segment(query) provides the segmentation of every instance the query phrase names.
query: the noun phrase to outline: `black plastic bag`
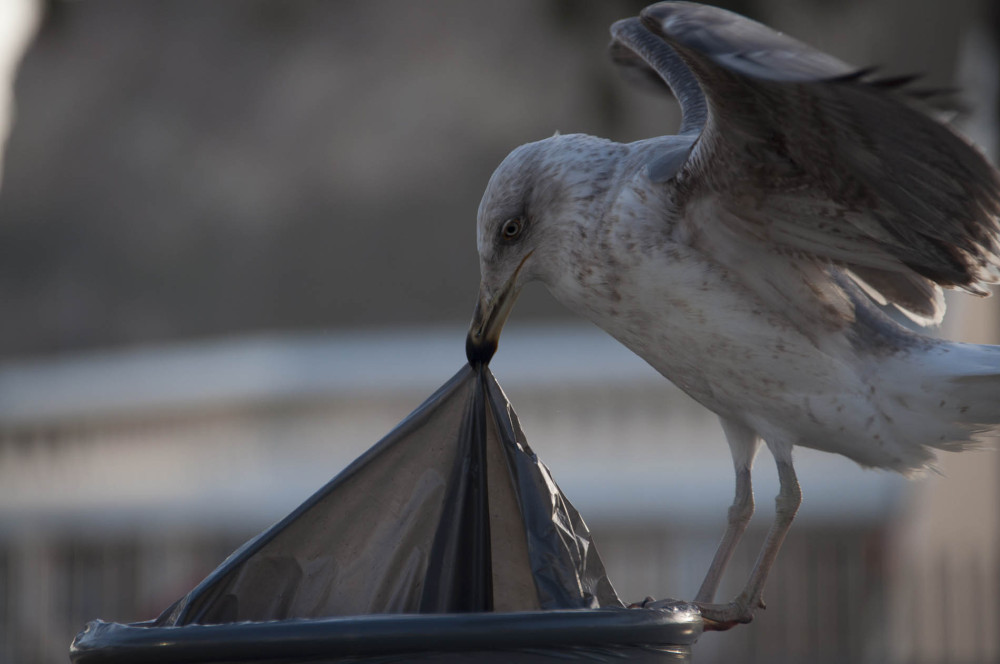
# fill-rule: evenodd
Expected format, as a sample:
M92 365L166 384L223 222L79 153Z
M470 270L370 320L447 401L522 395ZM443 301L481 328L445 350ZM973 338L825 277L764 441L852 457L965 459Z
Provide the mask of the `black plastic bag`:
M586 525L528 446L513 410L488 367L467 365L397 427L288 516L238 549L200 584L153 621L130 626L93 621L77 637L70 651L74 662L157 661L258 661L280 656L281 661L375 657L438 651L446 653L554 647L563 658L589 644L604 653L612 642L651 661L683 656L701 631L696 610L683 606L664 610L624 609L607 577ZM523 661L548 661L538 652ZM441 616L371 614L450 614ZM480 617L453 615L490 612Z
M512 408L488 369L476 371L467 365L385 437L287 517L239 549L196 588L157 621L161 625L203 624L385 613L435 613L621 606L583 521L527 445Z

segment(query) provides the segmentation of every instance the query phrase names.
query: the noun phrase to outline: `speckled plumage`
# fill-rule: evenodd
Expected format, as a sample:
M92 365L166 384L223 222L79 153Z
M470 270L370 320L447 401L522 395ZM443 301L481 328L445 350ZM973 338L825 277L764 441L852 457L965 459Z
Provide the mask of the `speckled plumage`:
M679 134L624 145L585 135L560 135L515 149L493 174L479 210L478 238L482 275L480 303L470 340L483 328L498 332L518 290L532 279L543 282L560 302L599 325L721 418L737 470L737 492L727 534L698 598L708 615L724 623L749 620L799 498L790 456L796 444L842 454L861 464L911 473L931 464L935 449L961 450L1000 422L1000 347L950 343L919 335L894 322L881 306L892 305L919 323L939 322L944 312L941 285L984 294L983 284L995 282L1000 246L1000 176L968 142L928 115L894 83L872 81L841 62L735 14L700 5L667 2L612 26L614 58L647 77L659 77L677 93L685 117ZM719 578L752 510L749 470L762 439L776 458L782 483L778 519L746 591L731 605L711 605Z

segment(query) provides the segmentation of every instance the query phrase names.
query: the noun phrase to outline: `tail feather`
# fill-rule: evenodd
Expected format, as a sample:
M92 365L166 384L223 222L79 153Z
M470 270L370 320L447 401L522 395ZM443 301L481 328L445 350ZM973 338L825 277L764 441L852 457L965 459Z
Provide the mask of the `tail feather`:
M891 388L898 406L890 417L903 423L897 427L899 435L912 451L913 471L919 466L931 467L934 459L933 449L956 452L994 447L1000 434L1000 346L991 346L945 342L938 342L920 353L911 353L901 360L892 373L898 378Z

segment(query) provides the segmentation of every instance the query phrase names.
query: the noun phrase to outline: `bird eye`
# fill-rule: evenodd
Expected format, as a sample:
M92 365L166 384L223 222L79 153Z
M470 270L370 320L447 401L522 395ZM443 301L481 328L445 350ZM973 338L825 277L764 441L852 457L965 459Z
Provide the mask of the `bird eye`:
M515 217L506 221L501 228L501 236L506 240L512 240L517 238L522 233L524 225L523 219L519 217Z

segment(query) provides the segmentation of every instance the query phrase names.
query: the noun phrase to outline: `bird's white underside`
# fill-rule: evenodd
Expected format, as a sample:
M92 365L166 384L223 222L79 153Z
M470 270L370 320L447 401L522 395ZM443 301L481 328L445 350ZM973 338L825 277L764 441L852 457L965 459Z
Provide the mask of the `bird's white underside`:
M846 336L853 305L822 266L773 251L747 237L719 232L718 216L727 213L712 201L692 206L672 238L657 245L647 239L661 233L663 219L649 203L656 196L640 172L622 189L604 217L586 222L602 239L555 250L588 261L592 271L582 280L567 270L539 275L558 300L611 334L679 387L722 418L750 428L764 440L776 456L789 458L794 444L845 455L863 465L918 472L934 460L929 446L968 439L969 433L958 424L970 408L983 408L970 401L975 391L958 389L955 379L970 372L985 372L1000 365L1000 353L993 348L942 343L928 338L921 344L895 350L857 348ZM553 265L565 265L570 259L550 259ZM636 238L644 239L643 249L636 249Z

